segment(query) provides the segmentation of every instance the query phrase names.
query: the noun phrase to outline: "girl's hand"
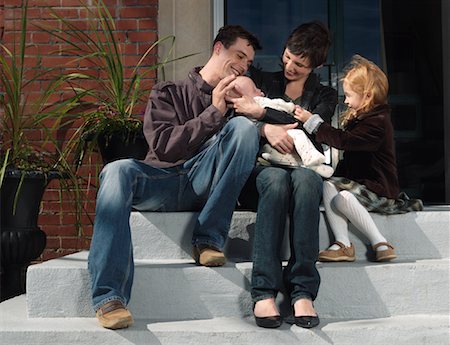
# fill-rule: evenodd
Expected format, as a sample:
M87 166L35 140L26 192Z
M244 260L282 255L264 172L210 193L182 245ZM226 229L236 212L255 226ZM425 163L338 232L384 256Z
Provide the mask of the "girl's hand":
M303 108L297 105L296 106L294 113L294 117L304 123L305 122L313 115L310 112Z
M290 153L293 152L294 148L293 138L287 133L287 130L292 129L298 126L298 122L293 124L282 125L264 124L261 130L264 137L268 140L269 144L282 154Z
M227 97L226 100L232 103L234 108L236 112L244 115L251 118L257 119L261 119L265 113L265 109L258 104L254 101L253 97L245 96L237 98Z

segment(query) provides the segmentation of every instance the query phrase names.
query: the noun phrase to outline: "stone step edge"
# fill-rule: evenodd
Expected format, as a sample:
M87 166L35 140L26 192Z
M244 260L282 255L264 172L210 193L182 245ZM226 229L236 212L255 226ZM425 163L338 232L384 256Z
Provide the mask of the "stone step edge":
M424 258L430 259L450 257L449 238L448 228L450 227L450 212L436 212L413 212L401 215L385 216L377 214L372 215L381 232L394 246L399 256L410 260ZM136 212L131 216L132 236L134 244L133 250L135 259L158 258L189 258L192 251L191 239L194 223L195 213L191 212L160 213L156 212ZM229 234L224 249L225 253L231 258L250 260L253 244L256 213L245 211L237 211L233 216ZM349 232L350 240L354 243L357 257L373 257L373 252L366 238L350 224ZM325 249L334 241L330 230L323 214L321 214L319 228L320 249ZM289 245L286 231L281 253L284 260L289 258Z
M320 267L326 266L333 267L351 267L393 265L399 265L417 263L431 263L429 264L450 262L450 258L423 259L411 260L402 260L401 258L388 262L373 262L362 258L358 258L353 262L317 262L316 264ZM44 262L29 266L29 269L56 268L74 268L79 269L82 264L87 270L87 259L89 251L84 250L79 252L50 260ZM158 265L168 265L168 269L172 265L186 265L187 267L198 268L204 268L206 267L195 265L194 259L134 259L135 266ZM243 265L251 265L253 261L243 260L228 260L226 264L223 267L227 268L233 267L237 268ZM283 264L287 264L287 261L283 261ZM212 269L220 269L221 267L217 267Z
M376 263L371 264L363 263L326 263L318 267L323 279L320 297L316 304L317 310L327 317L363 318L380 317L391 315L449 312L441 291L449 289L449 283L447 275L450 259L437 259L392 264ZM166 270L162 264L149 265L148 261L137 265L136 277L143 277L135 281L134 292L130 307L137 317L144 318L154 316L160 320L187 319L226 316L242 317L251 314L251 298L246 283L250 278L252 262L248 262L217 268L198 267L193 264L170 265ZM71 270L63 266L51 268L34 267L29 273L28 296L28 316L35 318L58 317L88 317L93 315L90 299L89 279L85 261L70 260ZM361 299L361 309L355 313L348 301L343 305L334 284L348 289L348 281L356 281L355 300ZM187 304L183 302L183 295L178 293L169 298L166 293L167 285L175 282L185 281L189 283L188 296L193 298ZM145 293L147 286L154 286L156 299ZM213 298L210 289L218 284L223 288ZM428 289L427 294L418 296L411 289L412 285L421 291ZM198 309L196 304L189 304L198 298L204 302L204 308ZM72 288L75 299L66 297L66 287ZM195 288L195 283L202 279L204 283ZM398 286L406 290L398 296ZM163 304L178 300L168 308ZM377 292L371 286L381 289ZM144 304L135 302L140 299ZM178 307L177 302L184 304ZM334 283L330 286L326 281ZM391 301L391 295L396 297ZM380 298L380 303L374 302ZM360 280L361 275L366 278ZM368 295L372 296L366 301Z
M39 318L28 318L26 314L26 293L0 303L0 333L7 331L12 332L34 331L43 332L50 331L54 332L72 330L75 332L98 331L105 332L112 332L101 327L95 317ZM253 317L240 318L236 317L217 317L210 319L160 322L153 319L136 319L134 322L139 324L146 323L149 331L166 331L172 328L179 332L193 331L207 333L212 330L215 331L222 328L223 331L240 332L251 329L264 331L258 327L254 323ZM423 320L421 326L426 328L428 324L434 324L438 323L438 326L443 326L450 327L450 320L448 314L414 314L412 315L402 315L383 318L363 319L321 319L321 324L320 328L322 331L326 328L335 329L340 327L349 329L354 328L367 328L368 326L375 328L379 326L383 328L398 322L417 320ZM285 326L292 327L301 331L302 329L285 322ZM231 328L223 321L229 321L233 326ZM285 327L279 330L287 329Z

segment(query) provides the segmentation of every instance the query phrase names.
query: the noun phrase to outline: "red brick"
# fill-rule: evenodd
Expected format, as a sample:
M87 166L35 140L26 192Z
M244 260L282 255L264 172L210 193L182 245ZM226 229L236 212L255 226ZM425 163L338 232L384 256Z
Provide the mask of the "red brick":
M78 250L87 249L90 247L90 240L86 238L72 238L62 237L61 240L61 248Z
M50 237L48 236L46 240L46 249L57 249L61 248L61 238L59 237Z
M44 7L51 6L60 6L61 2L61 0L29 0L29 8L35 7L38 6Z
M157 28L157 21L152 19L139 19L138 22L138 30L156 30Z
M80 0L61 0L61 7L78 7L80 4Z
M158 8L155 6L147 6L145 7L130 7L121 9L120 14L121 18L156 18L158 14Z
M43 231L48 235L46 236L75 236L79 233L78 232L75 226L62 226L58 224L54 225L49 224L43 220L38 220L38 223Z
M148 42L150 48L151 44L157 40L157 34L154 32L149 32L151 31L147 32L129 32L128 34L128 38L130 42Z

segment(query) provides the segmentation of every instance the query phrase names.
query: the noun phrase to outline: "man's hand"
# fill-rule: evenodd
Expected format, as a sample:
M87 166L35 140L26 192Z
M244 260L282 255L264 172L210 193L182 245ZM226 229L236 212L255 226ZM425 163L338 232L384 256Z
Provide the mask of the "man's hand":
M212 93L212 105L213 105L220 111L225 115L227 111L227 106L225 98L227 92L234 88L234 83L231 82L237 77L233 74L222 79L217 85L214 89Z
M281 125L265 124L261 129L262 133L261 134L268 140L269 144L282 154L290 153L294 150L294 146L293 139L287 132L287 130L296 128L298 125L298 123L291 124Z
M257 119L261 119L265 113L265 109L255 102L253 97L246 96L242 96L238 98L234 98L228 97L226 99L227 101L233 103L233 107L237 113L239 113L251 118Z

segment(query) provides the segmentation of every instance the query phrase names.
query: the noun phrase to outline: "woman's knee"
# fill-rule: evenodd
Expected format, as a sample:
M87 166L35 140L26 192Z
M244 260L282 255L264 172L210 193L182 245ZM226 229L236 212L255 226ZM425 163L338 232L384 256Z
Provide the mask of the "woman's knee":
M294 189L297 190L306 191L314 193L321 197L323 189L323 180L318 174L311 170L306 168L301 168L297 169L294 169L291 174L292 182Z
M280 194L284 194L288 192L290 188L290 176L289 172L285 169L276 167L267 167L261 171L258 175L256 179L256 183L257 189L259 194L266 193Z

